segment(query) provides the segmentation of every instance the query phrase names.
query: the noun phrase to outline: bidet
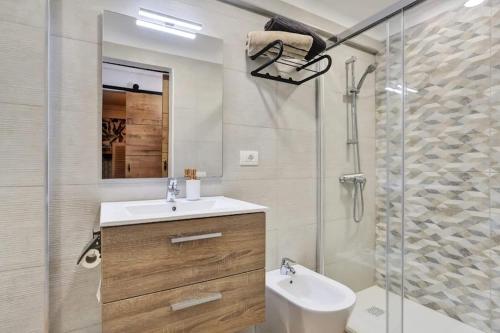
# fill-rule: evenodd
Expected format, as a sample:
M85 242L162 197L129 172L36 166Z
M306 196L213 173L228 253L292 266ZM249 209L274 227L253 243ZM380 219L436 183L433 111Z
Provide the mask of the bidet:
M266 322L260 328L261 333L344 333L347 322L356 302L356 297L354 292L344 285L297 264L294 265L295 274L282 275L279 269L266 273Z

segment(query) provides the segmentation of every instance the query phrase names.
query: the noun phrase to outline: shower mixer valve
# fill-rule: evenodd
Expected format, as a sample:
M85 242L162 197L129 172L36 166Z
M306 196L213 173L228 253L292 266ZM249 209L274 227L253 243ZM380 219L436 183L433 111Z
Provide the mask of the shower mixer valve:
M343 175L339 177L339 182L342 183L348 183L361 184L365 184L366 182L366 178L364 174L360 173L361 174L353 174Z

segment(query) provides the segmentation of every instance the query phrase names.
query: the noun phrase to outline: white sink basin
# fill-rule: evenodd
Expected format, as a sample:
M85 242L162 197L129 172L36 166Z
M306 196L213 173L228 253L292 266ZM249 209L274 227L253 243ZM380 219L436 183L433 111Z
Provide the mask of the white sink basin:
M134 216L148 215L169 214L175 211L182 212L189 212L203 210L208 210L213 209L216 203L216 200L205 199L205 200L192 201L180 200L173 203L169 202L147 203L142 203L134 204L125 207L127 212Z
M135 224L156 222L178 220L196 218L242 214L260 212L265 212L267 207L225 197L220 196L218 197L205 197L195 201L189 201L185 199L178 199L173 203L162 200L134 201L128 202L113 202L101 203L101 210L100 223L101 227Z
M174 205L169 203L160 203L158 204L146 204L140 205L142 204L128 206L124 207L127 213L133 216L148 215L155 215L160 214L162 215L172 213Z

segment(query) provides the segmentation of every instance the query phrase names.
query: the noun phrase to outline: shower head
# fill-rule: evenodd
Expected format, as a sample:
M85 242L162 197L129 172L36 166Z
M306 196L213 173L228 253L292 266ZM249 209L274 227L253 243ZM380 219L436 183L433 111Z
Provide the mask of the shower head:
M374 72L379 64L375 63L374 64L370 64L365 71L358 84L357 89L358 91L362 89L361 88L365 80L367 75Z
M373 63L375 64L371 64L367 67L366 72L367 73L373 73L376 69L378 65L378 63Z

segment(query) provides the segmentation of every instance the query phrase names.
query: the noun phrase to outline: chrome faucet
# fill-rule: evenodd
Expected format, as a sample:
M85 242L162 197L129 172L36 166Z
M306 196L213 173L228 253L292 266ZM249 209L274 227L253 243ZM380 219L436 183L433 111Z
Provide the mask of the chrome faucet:
M176 197L180 192L180 191L177 187L177 179L173 178L168 178L167 195L167 201L170 202L175 202L176 198Z
M283 275L295 275L296 273L295 268L294 270L293 265L296 262L291 259L284 257L286 258L282 258L280 270L280 274Z

